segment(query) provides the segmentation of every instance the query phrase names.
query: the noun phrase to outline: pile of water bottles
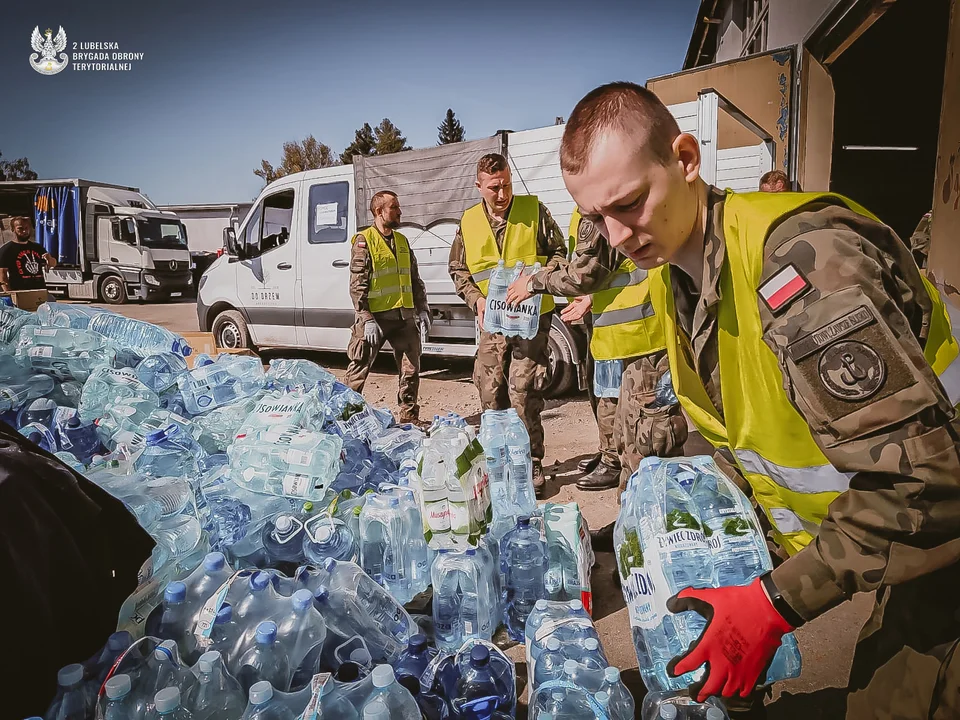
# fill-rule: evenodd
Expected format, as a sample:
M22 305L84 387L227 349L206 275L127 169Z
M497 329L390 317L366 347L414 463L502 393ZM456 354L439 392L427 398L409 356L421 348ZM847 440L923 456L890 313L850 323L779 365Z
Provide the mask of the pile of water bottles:
M652 691L681 690L700 677L702 669L674 679L666 673L666 665L700 636L706 621L693 610L674 615L666 609L666 601L685 587L704 588L747 584L773 567L761 528L747 498L719 469L709 456L671 459L644 458L621 497L621 510L614 529L614 543L640 671L647 688ZM768 683L800 675L801 659L794 634L785 635L765 678Z
M525 269L524 263L519 260L513 268L506 268L502 259L491 271L486 299L483 329L487 332L530 339L537 335L542 297L539 293L514 306L506 302L506 295L509 285L520 277L534 274L540 271L541 266L538 261L530 269Z

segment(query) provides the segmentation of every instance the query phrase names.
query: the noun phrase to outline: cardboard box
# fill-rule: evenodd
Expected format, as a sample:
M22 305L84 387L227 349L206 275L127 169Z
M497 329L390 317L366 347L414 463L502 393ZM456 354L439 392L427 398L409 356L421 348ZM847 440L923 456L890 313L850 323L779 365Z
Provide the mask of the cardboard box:
M213 333L195 332L186 332L184 333L179 333L187 342L191 347L193 352L185 359L189 368L193 368L196 357L201 353L206 354L212 357L218 354L233 354L253 357L257 357L257 354L248 348L241 348L233 349L217 347Z
M2 295L10 297L13 305L23 310L34 311L42 304L48 301L48 291L45 289L29 290L11 291Z

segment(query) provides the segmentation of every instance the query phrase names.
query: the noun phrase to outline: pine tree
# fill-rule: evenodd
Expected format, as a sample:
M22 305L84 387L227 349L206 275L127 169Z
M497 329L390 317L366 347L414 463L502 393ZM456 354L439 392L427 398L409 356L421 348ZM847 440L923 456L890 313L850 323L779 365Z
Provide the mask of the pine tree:
M438 128L438 145L462 142L465 140L465 131L461 123L456 119L455 114L451 109L447 109L445 118Z
M2 153L0 153L0 180L35 180L39 177L30 167L29 160L25 157L10 161L2 160Z
M388 118L384 118L374 131L375 143L375 155L384 155L412 149L406 143L406 139L401 132Z
M374 136L374 132L369 123L365 123L362 127L355 132L355 139L341 154L340 159L343 164L352 164L353 157L357 155L370 156L377 154L376 149L377 142Z

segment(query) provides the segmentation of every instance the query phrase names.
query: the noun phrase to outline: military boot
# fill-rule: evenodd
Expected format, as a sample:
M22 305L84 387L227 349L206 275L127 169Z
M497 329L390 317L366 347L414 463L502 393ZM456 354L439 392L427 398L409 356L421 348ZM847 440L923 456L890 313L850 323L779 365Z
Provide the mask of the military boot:
M546 488L546 477L543 472L541 461L537 460L533 460L533 466L532 479L536 498L540 499L542 498Z
M594 470L577 481L576 485L579 489L589 491L604 490L614 488L619 485L621 471L620 467L615 467L601 461Z

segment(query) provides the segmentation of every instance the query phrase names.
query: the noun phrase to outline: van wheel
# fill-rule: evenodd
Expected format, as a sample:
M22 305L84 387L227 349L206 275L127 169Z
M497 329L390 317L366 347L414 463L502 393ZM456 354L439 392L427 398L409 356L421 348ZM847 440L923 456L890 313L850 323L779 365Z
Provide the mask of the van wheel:
M551 380L545 391L545 397L559 397L570 391L577 377L576 366L574 360L574 352L567 339L563 334L552 327L548 339L548 361L551 372Z
M126 303L127 299L127 293L125 285L121 277L114 275L107 275L100 281L99 294L101 300L109 304L114 304L118 305Z
M230 310L221 312L214 320L212 327L212 332L217 346L230 349L247 348L251 347L248 329L245 321L238 311Z

